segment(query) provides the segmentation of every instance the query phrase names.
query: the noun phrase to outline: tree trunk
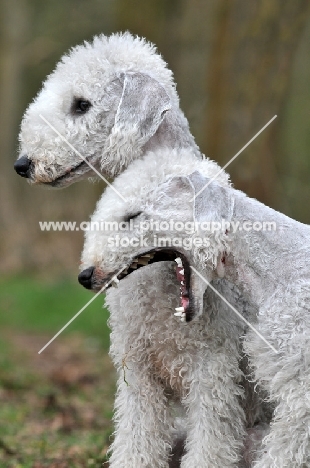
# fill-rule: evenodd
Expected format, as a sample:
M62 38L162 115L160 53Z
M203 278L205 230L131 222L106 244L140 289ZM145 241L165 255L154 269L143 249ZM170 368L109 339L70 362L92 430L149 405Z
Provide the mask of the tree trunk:
M281 156L278 152L278 133L283 102L288 90L294 53L309 13L309 0L284 1L278 0L258 0L247 2L240 0L222 0L218 7L218 19L209 68L208 86L209 102L205 138L205 146L208 156L219 161L223 165L261 129L276 113L280 116L227 168L236 187L266 203L275 206L281 189L276 170L275 164L281 164Z
M209 59L210 47L213 31L216 27L214 19L217 9L217 0L131 0L130 5L127 0L118 0L116 29L121 30L129 29L133 33L145 37L156 44L159 52L167 62L169 68L173 71L182 109L189 121L191 130L199 146L203 146L205 132L202 123L208 104L208 97L206 93L205 81L207 66Z
M14 206L12 198L12 189L8 184L8 174L13 173L13 163L17 156L17 145L16 141L17 131L16 121L17 123L20 112L20 107L19 105L22 86L24 64L22 55L23 43L25 39L25 33L27 29L27 10L25 0L1 0L1 27L3 36L1 42L1 60L0 99L1 105L0 112L1 146L0 196L2 201L0 214L2 227L5 227L13 222L14 214ZM16 184L12 183L17 186L18 179L16 177Z

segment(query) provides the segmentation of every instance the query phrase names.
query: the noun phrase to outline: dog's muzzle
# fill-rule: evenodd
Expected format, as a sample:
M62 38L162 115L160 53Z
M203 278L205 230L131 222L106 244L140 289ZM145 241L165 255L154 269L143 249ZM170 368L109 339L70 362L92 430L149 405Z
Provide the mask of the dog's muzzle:
M19 175L22 177L29 178L30 176L30 171L32 163L30 159L29 160L27 156L23 156L17 160L14 165L14 168L18 175Z

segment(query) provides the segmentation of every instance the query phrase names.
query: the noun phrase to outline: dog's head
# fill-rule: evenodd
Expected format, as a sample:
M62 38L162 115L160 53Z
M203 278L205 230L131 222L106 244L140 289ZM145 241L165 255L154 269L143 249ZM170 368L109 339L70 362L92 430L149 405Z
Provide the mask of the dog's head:
M203 296L209 282L216 276L224 276L223 253L229 250L229 237L223 220L228 221L232 215L232 199L229 189L206 177L197 171L188 176L171 177L160 185L147 191L139 191L125 203L118 200L114 193L115 204L111 203L113 199L111 191L103 195L92 220L97 231L92 230L87 233L82 260L82 271L79 276L79 282L87 288L97 291L124 280L129 275L134 275L136 270L156 262L169 261L176 261L176 276L180 284L180 304L176 311L183 321L190 321L196 315L200 315L203 307ZM112 206L117 215L112 215Z
M139 157L143 147L155 133L170 109L179 105L171 72L153 46L143 40L126 33L113 35L109 37L101 36L95 38L92 43L86 43L72 49L69 54L63 57L52 74L48 77L38 95L26 110L21 126L20 137L20 155L15 164L16 172L35 184L43 184L55 187L66 186L81 178L97 176L87 162L106 177L114 176L123 170L135 157Z

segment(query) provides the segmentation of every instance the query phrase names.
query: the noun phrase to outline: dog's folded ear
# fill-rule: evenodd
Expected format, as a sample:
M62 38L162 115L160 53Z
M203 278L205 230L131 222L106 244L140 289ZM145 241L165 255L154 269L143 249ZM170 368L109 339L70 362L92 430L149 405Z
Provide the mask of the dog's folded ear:
M140 150L155 133L163 120L166 112L171 109L171 101L163 86L156 80L150 76L143 73L128 72L123 74L119 77L123 80L123 89L122 94L116 114L114 125L107 140L102 162L103 168L115 167L116 174L122 166L127 166L133 158L139 155Z
M195 171L187 177L193 189L193 195L192 199L194 206L194 217L196 221L201 222L207 221L210 222L220 222L223 220L230 222L233 214L234 200L230 193L230 189L222 186L214 179L207 178L198 171Z
M230 222L233 216L234 202L233 190L229 187L225 187L218 183L215 179L206 177L200 171L196 171L188 175L184 175L169 177L163 184L158 187L159 195L156 191L157 202L157 207L161 204L171 206L171 210L181 209L185 220L194 220L199 223L206 222L211 222L221 223L222 220Z

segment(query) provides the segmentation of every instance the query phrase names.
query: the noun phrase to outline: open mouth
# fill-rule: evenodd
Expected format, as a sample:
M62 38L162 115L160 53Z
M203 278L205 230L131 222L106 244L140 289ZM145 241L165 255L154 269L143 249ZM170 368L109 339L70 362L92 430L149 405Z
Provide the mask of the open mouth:
M183 254L175 250L168 248L159 249L158 248L145 252L134 258L131 263L118 274L114 276L111 282L111 285L117 286L119 282L130 274L138 269L151 264L154 263L166 261L176 261L176 277L180 285L180 301L179 305L176 309L175 316L180 317L181 321L187 322L191 321L194 315L192 304L190 289L191 275L191 271L188 260L186 258Z

